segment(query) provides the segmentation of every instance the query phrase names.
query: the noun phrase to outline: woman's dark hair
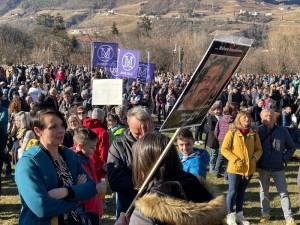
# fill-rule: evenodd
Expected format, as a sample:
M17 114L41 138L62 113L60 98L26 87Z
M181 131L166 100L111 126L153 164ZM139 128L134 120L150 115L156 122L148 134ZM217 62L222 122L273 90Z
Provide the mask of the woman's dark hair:
M46 125L44 122L44 117L47 115L53 115L58 117L63 122L63 126L67 129L67 124L65 119L63 115L60 111L50 108L45 108L47 109L42 109L35 112L32 118L31 127L33 131L34 129L32 128L36 127L42 130L45 129Z
M107 116L107 121L113 121L119 123L120 123L119 117L115 114L111 113L110 112Z
M149 133L135 143L133 147L133 181L136 188L140 188L149 173L167 145L169 141L168 137L159 133L155 132L156 133ZM176 147L173 144L167 155L161 164L153 179L151 180L168 180L176 175L182 170L182 166L177 153Z

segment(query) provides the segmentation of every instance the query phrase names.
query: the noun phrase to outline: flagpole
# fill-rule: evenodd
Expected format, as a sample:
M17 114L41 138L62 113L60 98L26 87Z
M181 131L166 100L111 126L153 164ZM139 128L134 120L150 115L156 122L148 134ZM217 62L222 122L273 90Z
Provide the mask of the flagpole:
M133 212L134 208L135 201L143 194L152 178L153 178L159 167L160 167L162 162L168 153L171 148L174 141L178 134L181 129L182 128L178 128L175 132L170 140L164 150L160 156L157 160L155 164L142 185L134 199L126 212L126 216L129 217L132 212Z
M91 75L92 75L93 63L93 59L94 55L93 57L94 53L94 42L91 42L91 66L90 67L91 71Z
M147 51L147 55L148 59L147 63L148 63L147 67L147 71L146 82L147 84L147 78L149 77L150 73L150 51Z

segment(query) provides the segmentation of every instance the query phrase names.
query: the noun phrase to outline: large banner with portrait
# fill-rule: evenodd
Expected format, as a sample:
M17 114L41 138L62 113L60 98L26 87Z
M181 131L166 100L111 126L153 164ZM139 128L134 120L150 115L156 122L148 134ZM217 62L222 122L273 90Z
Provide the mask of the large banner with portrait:
M210 108L225 87L247 53L252 44L253 40L245 38L229 36L230 37L217 37L212 42L206 53L193 74L189 82L177 101L172 110L163 124L160 130L171 130L183 127L189 127L197 125L200 125L208 112Z
M118 55L118 44L116 43L92 42L92 61L92 68L97 68L101 67L104 68L108 68L112 67L113 64L116 63Z

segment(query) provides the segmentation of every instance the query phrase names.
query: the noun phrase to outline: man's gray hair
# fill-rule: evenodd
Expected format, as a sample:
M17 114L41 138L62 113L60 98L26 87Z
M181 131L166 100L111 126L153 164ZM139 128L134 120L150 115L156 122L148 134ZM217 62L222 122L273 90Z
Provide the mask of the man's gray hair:
M263 109L260 113L260 117L262 117L263 113L270 112L272 115L273 117L275 114L274 110L270 109Z
M142 121L146 121L151 119L151 114L147 108L142 106L137 106L133 108L128 111L127 116L128 118L133 117L135 117L137 120Z

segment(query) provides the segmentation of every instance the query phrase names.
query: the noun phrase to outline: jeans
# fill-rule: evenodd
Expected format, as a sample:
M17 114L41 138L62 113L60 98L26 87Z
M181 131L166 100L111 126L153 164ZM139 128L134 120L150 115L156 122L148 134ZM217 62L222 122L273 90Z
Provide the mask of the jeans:
M200 135L202 135L202 130L203 132L203 127L201 126L196 126L195 129L195 141L198 141L202 139L202 136L200 138Z
M210 153L209 171L211 173L213 173L215 170L215 168L217 160L219 149L215 149L208 147L207 148L207 149Z
M56 87L60 92L62 90L63 86L63 81L59 80L58 80L56 82Z
M226 202L227 208L228 213L232 213L234 212L238 213L243 211L244 196L245 192L246 189L249 183L252 176L251 176L247 179L241 175L236 174L228 173L228 182L229 186L228 191L226 198ZM234 206L236 206L235 210L234 211Z
M225 173L227 166L228 160L222 155L220 151L219 150L215 166L215 168L214 172L216 175Z
M292 214L291 205L288 193L286 179L285 174L283 170L279 171L269 171L261 169L258 169L259 176L260 192L260 199L261 209L262 213L269 213L271 209L270 206L270 198L269 194L270 178L272 177L275 185L279 194L280 194L281 204L282 209L286 220L294 218L292 216Z
M7 162L7 153L6 155L5 151L7 140L7 135L0 135L0 195L1 193L1 180L3 179L1 179L3 164L5 162Z
M157 105L158 115L158 120L161 124L161 114L163 114L164 120L166 119L166 115L165 106L163 105L159 105L158 107Z

